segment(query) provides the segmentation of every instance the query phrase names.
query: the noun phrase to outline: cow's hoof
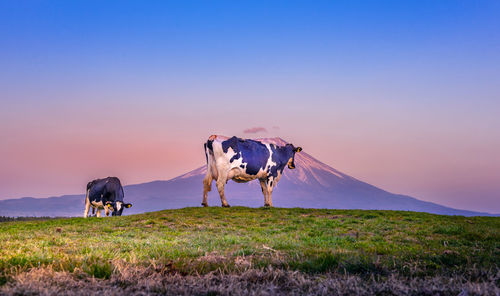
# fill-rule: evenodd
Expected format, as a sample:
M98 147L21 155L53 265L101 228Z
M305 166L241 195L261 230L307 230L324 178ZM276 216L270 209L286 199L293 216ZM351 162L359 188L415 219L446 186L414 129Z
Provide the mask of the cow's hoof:
M222 207L228 208L231 206L229 204L225 204L225 206L223 203Z
M200 204L204 207L208 207L208 203L202 203Z
M265 204L264 207L270 207L270 205L269 204Z

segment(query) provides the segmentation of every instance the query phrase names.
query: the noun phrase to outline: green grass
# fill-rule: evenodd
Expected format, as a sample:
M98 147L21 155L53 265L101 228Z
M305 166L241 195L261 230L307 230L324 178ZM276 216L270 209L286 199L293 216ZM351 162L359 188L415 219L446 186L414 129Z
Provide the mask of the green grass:
M183 274L204 274L216 270L223 272L237 272L250 268L269 267L296 270L312 274L330 271L353 274L386 276L395 272L402 275L415 276L466 274L481 274L481 270L497 270L500 262L500 217L470 217L444 216L422 213L393 211L331 210L232 207L234 208L213 208L188 208L120 217L51 219L39 221L6 222L0 223L0 285L8 281L13 275L37 267L49 267L59 271L82 271L94 277L109 279L118 264L149 266Z

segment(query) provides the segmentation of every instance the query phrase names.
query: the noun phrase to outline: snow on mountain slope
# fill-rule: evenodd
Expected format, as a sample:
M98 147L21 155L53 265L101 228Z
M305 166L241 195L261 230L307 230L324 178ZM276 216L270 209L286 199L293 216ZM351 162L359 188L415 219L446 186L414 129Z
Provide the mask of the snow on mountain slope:
M284 177L292 183L319 184L326 188L334 186L330 177L334 176L338 178L338 182L342 183L347 178L352 178L319 161L304 151L295 154L295 160L296 168L292 170L285 169ZM258 140L264 143L271 143L280 146L286 145L288 143L280 138L263 138ZM325 174L329 174L329 178L325 178Z

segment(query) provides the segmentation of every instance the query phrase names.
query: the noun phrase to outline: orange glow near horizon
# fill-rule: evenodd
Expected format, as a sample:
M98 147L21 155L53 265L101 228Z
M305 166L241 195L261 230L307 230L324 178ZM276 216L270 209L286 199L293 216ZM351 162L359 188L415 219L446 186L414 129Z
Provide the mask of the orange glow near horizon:
M482 134L469 135L469 141L464 143L462 134L444 134L450 127L444 126L431 130L418 130L418 122L414 124L409 122L404 126L391 126L385 123L387 119L365 118L368 123L378 119L377 124L369 125L359 121L357 116L347 116L340 114L328 118L317 109L318 118L310 117L307 122L287 119L266 122L266 130L251 134L242 131L258 125L227 125L226 121L238 122L238 115L202 114L198 114L198 120L180 123L178 116L164 117L156 109L147 120L138 117L127 120L118 120L125 114L132 114L133 110L122 110L104 122L91 112L74 118L74 110L69 110L65 116L49 120L42 118L35 120L36 124L8 126L1 135L6 140L0 148L2 155L8 155L3 161L0 173L2 198L29 196L39 197L81 193L85 183L91 179L110 175L119 176L125 185L158 180L168 180L205 164L203 142L212 134L236 135L242 137L252 138L280 136L286 140L303 147L307 152L321 161L349 175L389 191L457 207L457 202L463 204L462 208L473 207L474 200L457 198L457 192L479 192L485 200L493 201L498 188L495 178L500 161L492 146L485 146L481 140ZM311 114L316 105L302 108L303 114ZM313 128L324 125L328 121L339 128ZM230 110L226 107L220 114ZM489 210L484 208L475 208L479 210Z

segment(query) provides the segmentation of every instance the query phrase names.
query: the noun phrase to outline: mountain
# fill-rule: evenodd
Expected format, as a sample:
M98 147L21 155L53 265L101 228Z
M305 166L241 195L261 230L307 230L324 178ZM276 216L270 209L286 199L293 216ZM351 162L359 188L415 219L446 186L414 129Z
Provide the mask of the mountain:
M450 215L462 215L466 216L487 215L492 214L455 209L424 201L408 196L391 193L356 179L337 170L321 162L303 151L295 155L296 169L292 170L286 168L283 176L272 194L274 207L285 207L323 208L342 209L378 209L414 211ZM165 209L200 206L202 199L202 180L206 172L206 164L192 171L167 181L156 181L133 185L124 186L125 200L132 203L134 207L127 209L126 214L140 213ZM81 194L46 198L29 198L12 199L0 201L0 216L79 216L83 214L85 195ZM226 195L229 205L257 207L263 206L264 200L258 181L254 181L242 184L229 182L226 187ZM220 199L214 182L208 200L210 206L220 206ZM280 138L264 138L259 140L263 142L285 145L285 141Z

